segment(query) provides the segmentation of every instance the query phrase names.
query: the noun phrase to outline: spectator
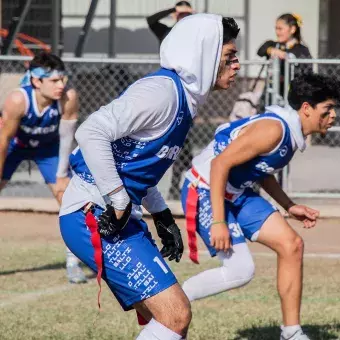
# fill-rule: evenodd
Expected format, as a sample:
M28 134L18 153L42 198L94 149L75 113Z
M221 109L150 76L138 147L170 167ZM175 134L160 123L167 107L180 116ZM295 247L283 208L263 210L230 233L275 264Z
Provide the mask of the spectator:
M279 93L282 98L282 103L283 105L284 91L285 58L312 58L309 49L302 42L301 28L302 26L302 18L296 14L287 13L277 17L275 30L276 30L277 41L268 40L259 49L257 53L260 57L273 58L279 58L280 62L280 74ZM312 64L297 64L295 67L295 77L301 74L311 72L312 68ZM278 174L278 180L281 186L283 185L283 174L281 170ZM266 104L272 104L271 102Z
M151 31L155 34L159 41L161 43L168 33L171 31L172 27L168 27L168 26L159 22L162 18L163 19L169 15L172 15L177 22L186 16L191 15L193 11L189 2L185 1L181 1L176 4L174 8L172 8L158 12L148 17L147 18L147 22L149 27Z
M148 17L147 16L147 20L150 30L155 34L159 41L160 44L163 40L171 30L173 28L159 22L162 18L163 19L169 15L172 15L177 22L187 16L192 14L193 12L192 8L189 2L185 1L180 1L172 8L158 12ZM180 197L180 182L182 173L188 169L191 165L192 157L192 139L189 135L185 142L182 150L176 161L173 166L172 170L172 174L171 183L168 199L174 200L178 200Z
M260 47L257 53L260 57L273 58L280 58L280 95L284 98L284 70L285 64L284 60L287 58L312 58L309 50L302 42L301 29L302 25L302 21L301 17L295 14L286 13L278 17L275 28L277 37L276 41L268 40ZM305 64L295 66L295 76L304 73L311 72L312 68L311 65Z

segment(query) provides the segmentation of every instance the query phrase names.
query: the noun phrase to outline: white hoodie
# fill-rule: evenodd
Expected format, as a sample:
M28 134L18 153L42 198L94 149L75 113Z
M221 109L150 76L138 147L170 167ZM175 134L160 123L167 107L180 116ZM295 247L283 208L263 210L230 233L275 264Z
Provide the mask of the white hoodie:
M222 19L221 15L207 14L198 14L186 17L176 24L169 34L161 44L160 55L162 67L175 70L180 77L184 86L188 92L194 107L204 103L211 89L216 81L217 74L221 55L223 34Z
M107 194L119 187L123 184L117 172L110 143L125 136L130 136L138 140L152 140L158 138L165 133L175 118L178 104L177 91L172 79L158 76L141 79L128 88L122 96L92 114L79 128L76 134L76 139L80 147L85 160L96 182L96 186L87 183L74 175L64 195L60 215L64 215L79 209L89 202L93 202L104 208L107 201ZM198 104L203 104L215 82L221 54L223 33L222 22L222 16L209 14L196 14L183 19L173 28L161 45L161 66L176 71L180 77L186 92L187 101L193 117L196 113ZM152 187L143 201L144 207L152 213L164 210L167 206L157 189ZM139 207L134 207L133 214L137 217L141 217Z

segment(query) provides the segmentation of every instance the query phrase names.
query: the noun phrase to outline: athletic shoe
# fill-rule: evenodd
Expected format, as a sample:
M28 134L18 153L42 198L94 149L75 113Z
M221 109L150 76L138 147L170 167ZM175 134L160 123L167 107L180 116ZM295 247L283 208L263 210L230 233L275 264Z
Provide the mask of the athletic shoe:
M280 340L311 340L306 334L305 335L301 329L297 331L294 334L289 337L284 337L283 332L281 333Z

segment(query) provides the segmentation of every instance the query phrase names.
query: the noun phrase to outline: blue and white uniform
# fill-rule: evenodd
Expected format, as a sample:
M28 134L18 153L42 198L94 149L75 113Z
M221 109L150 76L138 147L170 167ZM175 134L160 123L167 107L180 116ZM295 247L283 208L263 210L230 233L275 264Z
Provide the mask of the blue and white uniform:
M19 165L24 160L31 160L36 163L46 183L55 183L59 160L59 128L62 112L59 101L54 101L41 112L39 111L34 88L30 85L18 89L23 93L26 103L25 115L21 120L16 136L11 140L4 166L3 177L4 180L9 180Z
M172 164L175 160L180 152L188 132L192 124L192 118L187 104L184 90L179 77L175 72L163 68L147 77L162 77L171 79L176 87L178 100L178 108L173 120L165 133L153 140L135 138L128 136L118 139L111 143L112 151L118 173L127 191L132 202L136 205L142 205L142 200L147 194L148 189L156 186L166 171ZM70 155L70 164L74 173L84 181L91 184L95 184L95 180L86 164L79 148Z
M61 233L66 244L83 262L96 271L89 231L85 224L85 216L82 209L89 201L95 204L94 213L97 217L109 202L107 195L120 186L124 187L133 204L131 217L126 227L115 238L102 238L103 258L103 277L124 309L130 309L132 305L164 290L176 283L176 279L154 243L145 223L142 219L141 204L151 213L163 211L167 206L156 186L165 172L178 156L197 110L198 105L204 103L216 79L222 45L222 36L223 30L220 16L203 14L184 19L178 23L162 43L161 50L161 69L155 73L139 80L130 86L121 96L91 115L78 129L76 136L80 149L76 149L70 159L74 175L64 195L60 215ZM184 41L180 39L184 32L189 37Z
M148 79L157 78L167 82L169 87L176 91L176 112L166 129L155 139L128 136L118 139L111 143L111 148L118 174L124 185L134 206L131 218L124 230L114 238L102 239L103 261L105 268L104 278L124 309L128 309L133 304L165 289L177 282L174 276L155 245L144 221L140 219L139 210L143 200L148 195L148 190L155 187L165 172L175 160L183 145L186 136L192 124L192 116L188 107L184 89L178 75L172 71L162 69L133 85L116 102L125 101L139 86L148 84ZM84 221L84 214L80 209L72 213L60 216L61 230L64 240L73 253L94 270L96 270L96 266L93 260L93 251L88 231ZM96 182L84 160L81 152L78 147L70 157L70 164L74 175L71 185L78 182L82 182L83 186L90 187L90 192L96 190ZM88 200L97 203L94 212L98 216L103 210L103 205L94 198ZM99 115L110 109L103 107L94 115ZM68 191L65 192L66 200L68 199ZM80 238L87 243L79 242Z
M284 109L277 106L272 106L263 114L242 119L234 122L221 125L216 131L214 140L193 161L194 171L188 170L182 190L182 203L185 211L186 207L189 183L197 183L198 199L196 230L203 240L212 256L216 256L216 251L210 244L210 230L212 218L209 183L210 177L210 167L212 159L223 151L238 135L242 128L257 121L265 119L278 120L281 124L283 132L281 141L271 152L258 156L253 159L230 170L226 191L225 208L227 221L230 231L231 238L233 244L245 243L247 239L255 242L264 221L277 209L266 200L253 191L251 187L255 182L275 173L283 168L289 163L297 149L304 150L305 144L301 129L301 124L296 111L290 108Z

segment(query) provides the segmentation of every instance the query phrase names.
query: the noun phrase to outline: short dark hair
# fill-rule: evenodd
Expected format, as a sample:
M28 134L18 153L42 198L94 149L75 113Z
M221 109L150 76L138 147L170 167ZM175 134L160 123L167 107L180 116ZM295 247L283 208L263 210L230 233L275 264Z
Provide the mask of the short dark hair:
M34 56L30 63L29 69L40 67L51 70L64 71L65 71L65 66L62 60L56 55L43 51Z
M317 104L330 99L335 100L338 104L340 101L340 83L333 77L316 74L312 73L301 75L295 78L291 81L288 96L288 101L290 106L295 110L299 110L304 102L309 103L314 109Z
M178 2L177 2L175 6L177 7L178 6L186 6L191 7L191 4L187 1L180 1Z
M233 39L236 39L240 30L234 18L228 17L224 17L222 18L223 34L223 44L225 44L229 42Z

